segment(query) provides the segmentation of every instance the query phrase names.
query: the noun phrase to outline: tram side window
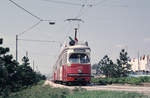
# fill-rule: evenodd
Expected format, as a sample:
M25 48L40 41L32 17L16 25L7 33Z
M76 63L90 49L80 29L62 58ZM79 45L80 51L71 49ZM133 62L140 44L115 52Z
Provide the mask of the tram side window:
M90 60L87 54L81 53L74 53L70 55L69 60L71 63L77 63L78 64L79 63L84 64L85 63L89 63L90 61Z

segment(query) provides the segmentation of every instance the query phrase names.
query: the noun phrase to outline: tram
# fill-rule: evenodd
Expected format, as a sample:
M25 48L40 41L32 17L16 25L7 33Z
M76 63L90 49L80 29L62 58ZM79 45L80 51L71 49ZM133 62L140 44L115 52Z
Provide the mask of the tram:
M58 58L55 65L53 67L53 81L57 83L64 83L69 84L69 85L74 83L78 84L87 85L85 84L90 83L91 77L91 71L90 54L91 50L89 46L88 47L88 42L79 42L76 37L77 29L75 29L75 36L74 41L70 36L70 40L69 44L64 44L64 45Z

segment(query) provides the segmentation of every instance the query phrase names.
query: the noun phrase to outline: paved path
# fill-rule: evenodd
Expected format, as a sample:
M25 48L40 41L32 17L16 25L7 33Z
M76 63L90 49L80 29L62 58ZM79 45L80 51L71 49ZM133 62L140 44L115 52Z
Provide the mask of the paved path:
M107 85L106 86L102 85L93 85L89 86L79 86L86 89L87 90L100 90L115 91L122 91L135 92L142 93L146 95L150 96L150 87L135 86L127 86L125 85L121 86ZM75 88L76 87L80 87L78 86L67 86L59 84L53 83L52 81L48 80L46 80L44 85L49 85L55 88L59 87L60 88L67 88L71 90Z

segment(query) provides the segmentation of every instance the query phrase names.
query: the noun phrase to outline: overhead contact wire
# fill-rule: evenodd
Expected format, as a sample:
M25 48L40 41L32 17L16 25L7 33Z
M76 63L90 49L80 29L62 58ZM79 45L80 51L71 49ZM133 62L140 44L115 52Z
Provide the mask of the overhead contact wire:
M30 27L21 33L17 35L21 35L31 30L41 23L41 19L40 21Z
M43 20L41 18L35 15L21 6L15 2L11 0L8 0L11 2L15 5L29 14L39 20Z
M48 1L54 3L64 4L69 5L82 6L82 5L78 3L74 3L62 1L54 0L45 0L43 1Z

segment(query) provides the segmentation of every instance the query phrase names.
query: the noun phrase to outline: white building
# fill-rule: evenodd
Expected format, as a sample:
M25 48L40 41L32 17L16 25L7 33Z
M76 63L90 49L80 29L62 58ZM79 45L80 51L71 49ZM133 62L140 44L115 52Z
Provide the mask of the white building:
M131 64L131 69L135 72L141 71L144 72L150 72L150 60L149 55L147 56L143 55L145 56L140 57L139 59L135 58L131 59L132 60L128 63Z

